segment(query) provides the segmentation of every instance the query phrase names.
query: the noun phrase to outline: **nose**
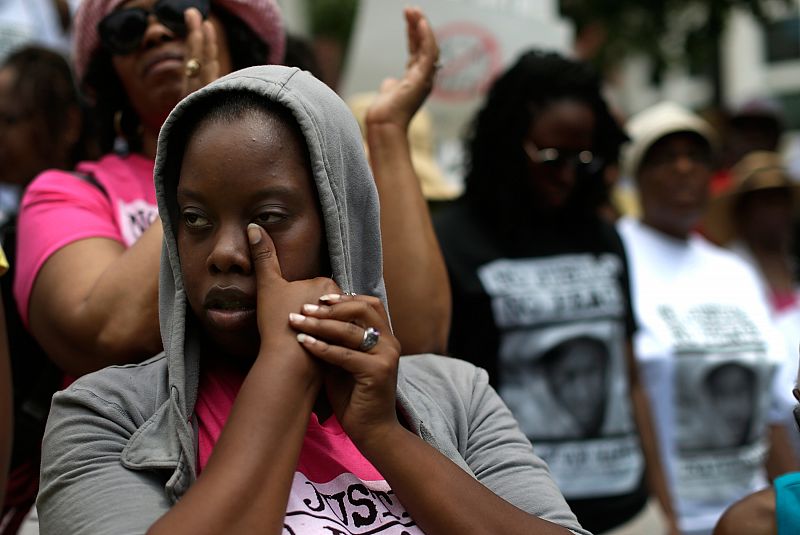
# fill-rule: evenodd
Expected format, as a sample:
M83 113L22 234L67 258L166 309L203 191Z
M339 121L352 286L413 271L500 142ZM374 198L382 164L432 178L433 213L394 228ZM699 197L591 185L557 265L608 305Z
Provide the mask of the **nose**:
M210 273L215 274L237 273L245 275L250 274L252 267L247 238L246 229L235 225L228 225L220 228L215 234L213 247L207 259L207 267Z
M577 171L576 167L570 163L565 162L558 166L557 173L559 180L563 185L568 186L571 190L574 186L576 181L576 177Z
M677 171L684 174L689 172L694 168L695 163L691 156L687 154L683 153L676 156L675 167Z
M142 40L142 47L145 49L153 48L165 42L171 41L176 38L173 33L165 26L151 13L148 17L148 24Z

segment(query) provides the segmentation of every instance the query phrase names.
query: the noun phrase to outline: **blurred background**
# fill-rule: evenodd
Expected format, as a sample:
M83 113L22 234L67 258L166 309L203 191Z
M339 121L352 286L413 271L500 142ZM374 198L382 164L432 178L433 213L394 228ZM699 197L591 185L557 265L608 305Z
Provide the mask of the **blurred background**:
M605 75L608 97L622 120L662 99L675 100L699 112L723 131L732 115L778 115L782 121L780 147L795 178L800 178L800 47L800 0L419 0L439 36L443 66L428 104L434 118L437 156L452 181L459 180L460 140L466 118L470 117L493 77L515 58L518 52L532 46L555 50L592 61ZM326 81L345 97L361 91L373 90L385 76L400 73L406 57L401 12L406 3L396 0L282 0L292 32L311 41Z
M558 51L594 62L605 75L608 97L622 120L662 99L675 100L701 113L723 131L732 115L761 116L771 114L780 118L780 148L795 178L800 177L800 58L800 0L419 0L439 37L443 66L428 104L434 120L437 158L454 184L460 179L460 142L466 119L471 116L492 80L521 50L534 46ZM404 28L400 14L407 3L399 0L280 0L291 32L314 53L319 65L319 75L346 98L360 92L376 90L383 77L400 74L406 59ZM33 40L68 52L69 21L80 0L0 0L0 60L19 44Z

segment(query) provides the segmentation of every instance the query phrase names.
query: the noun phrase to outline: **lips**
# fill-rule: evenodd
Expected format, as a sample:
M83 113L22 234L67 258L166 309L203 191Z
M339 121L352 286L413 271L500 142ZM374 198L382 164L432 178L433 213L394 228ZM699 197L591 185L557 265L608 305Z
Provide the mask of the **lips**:
M154 53L147 58L142 68L142 76L146 76L163 70L179 69L183 65L184 55L179 51L167 50Z
M256 314L256 301L255 296L235 287L214 287L207 294L203 304L208 320L220 330L239 330L255 324Z

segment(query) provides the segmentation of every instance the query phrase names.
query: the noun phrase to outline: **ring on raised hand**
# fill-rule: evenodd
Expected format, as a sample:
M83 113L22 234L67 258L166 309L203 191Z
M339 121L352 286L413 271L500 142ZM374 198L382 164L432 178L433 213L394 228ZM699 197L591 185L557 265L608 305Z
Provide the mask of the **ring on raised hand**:
M370 327L365 329L363 339L359 347L358 346L359 351L365 352L368 351L377 345L380 337L380 333L376 328Z
M185 75L190 78L196 77L201 67L199 60L195 58L190 58L185 65Z
M353 297L356 297L358 294L354 292L345 292L345 296L346 295Z

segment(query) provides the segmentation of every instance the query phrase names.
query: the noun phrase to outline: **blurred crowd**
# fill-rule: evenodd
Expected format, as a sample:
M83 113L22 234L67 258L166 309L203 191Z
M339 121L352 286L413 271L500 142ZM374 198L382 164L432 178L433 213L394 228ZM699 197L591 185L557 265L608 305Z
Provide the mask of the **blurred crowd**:
M626 117L606 101L603 76L587 63L547 50L527 50L497 76L465 133L463 189L446 179L436 162L435 121L424 105L439 68L435 35L420 9L405 9L409 63L379 87L343 102L313 77L262 65L283 65L318 75L323 70L308 41L288 34L275 0L29 0L0 3L0 254L3 332L0 342L0 533L274 532L314 533L575 533L703 535L800 533L800 391L797 386L800 328L800 182L783 150L789 134L781 104L764 95L715 114L664 101ZM251 171L281 191L265 209L247 197ZM420 444L394 439L378 449L388 414ZM275 364L264 355L277 352L320 365ZM305 202L284 180L302 168ZM260 135L280 147L237 152ZM243 223L226 230L226 214L244 212ZM216 280L210 293L197 298L199 280ZM386 365L382 371L359 358L365 354ZM266 239L276 254L258 254ZM308 376L312 394L300 396Z

